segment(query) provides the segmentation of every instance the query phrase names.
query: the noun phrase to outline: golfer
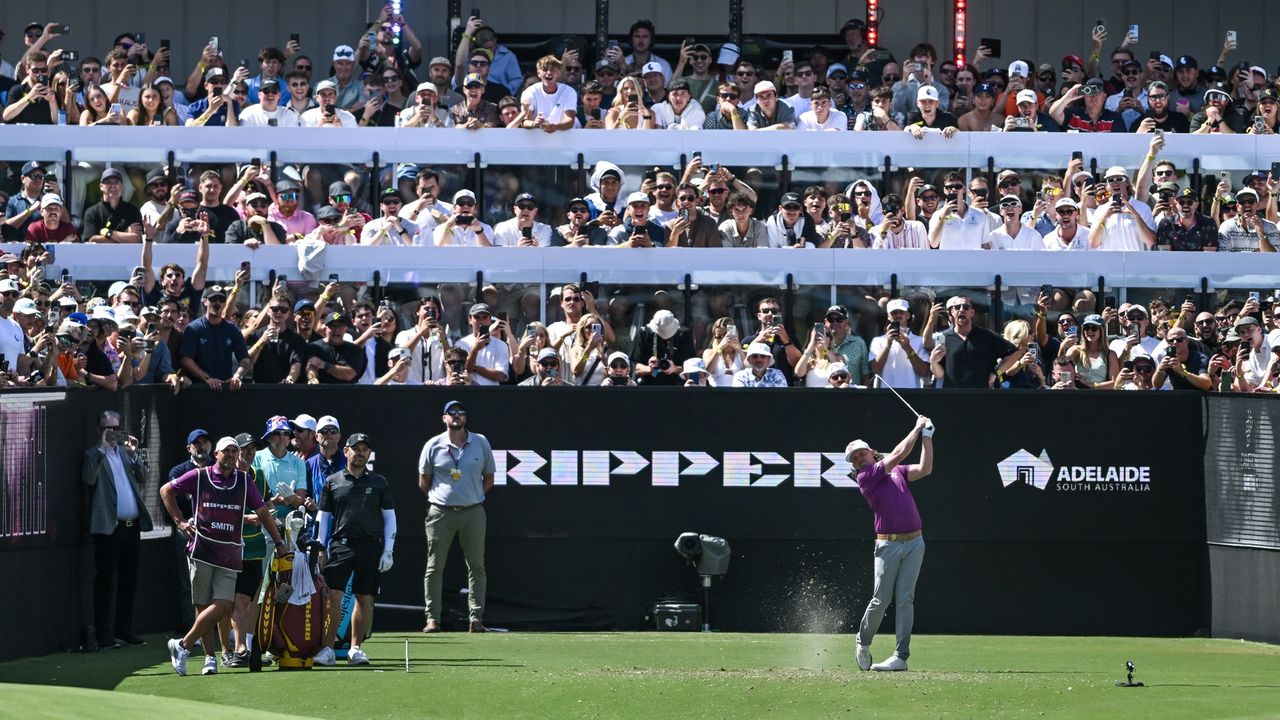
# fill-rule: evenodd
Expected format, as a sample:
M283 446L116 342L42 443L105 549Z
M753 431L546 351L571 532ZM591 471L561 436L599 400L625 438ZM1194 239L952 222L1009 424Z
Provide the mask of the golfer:
M847 446L845 457L852 465L859 489L873 511L876 536L874 556L874 591L860 624L857 640L856 659L860 670L906 671L914 613L914 593L925 551L920 517L908 483L917 481L929 475L933 468L932 424L927 417L918 416L915 426L887 457L879 455L862 439L855 440ZM896 645L894 654L886 660L873 665L870 647L891 598L896 606ZM913 452L918 432L922 438L921 463L913 465L900 464Z

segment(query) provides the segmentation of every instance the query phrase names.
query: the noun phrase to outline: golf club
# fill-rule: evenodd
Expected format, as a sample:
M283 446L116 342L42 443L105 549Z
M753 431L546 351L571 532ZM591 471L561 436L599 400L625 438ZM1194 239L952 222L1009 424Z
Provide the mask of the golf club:
M878 379L882 384L883 387L888 389L914 414L918 419L922 415L914 409L885 379L877 374L873 376ZM928 427L930 437L934 428L931 420Z

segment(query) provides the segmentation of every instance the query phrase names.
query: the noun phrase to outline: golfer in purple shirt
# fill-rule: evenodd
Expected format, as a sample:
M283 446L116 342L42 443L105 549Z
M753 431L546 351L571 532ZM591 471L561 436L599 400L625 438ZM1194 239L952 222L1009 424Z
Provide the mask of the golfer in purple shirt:
M906 671L914 614L914 593L925 550L919 514L908 484L930 475L933 465L932 424L927 417L919 416L916 425L888 456L877 454L863 439L856 440L847 445L845 457L852 464L859 489L873 511L876 537L874 557L874 591L860 624L857 640L856 659L860 670ZM870 646L891 598L896 608L896 651L889 659L873 665ZM912 465L900 464L913 452L918 434L922 437L920 463Z

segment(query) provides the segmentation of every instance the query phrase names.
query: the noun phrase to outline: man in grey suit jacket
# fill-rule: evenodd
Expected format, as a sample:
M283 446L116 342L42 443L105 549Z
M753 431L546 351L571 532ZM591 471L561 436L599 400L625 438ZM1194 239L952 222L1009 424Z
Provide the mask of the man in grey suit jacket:
M146 644L133 632L132 621L138 574L141 533L152 529L152 522L142 500L141 489L145 482L145 471L137 456L137 441L122 430L120 413L105 410L99 418L99 442L86 451L82 471L89 532L94 541L96 575L93 583L95 635L87 640L90 649L119 647L123 643L134 645ZM114 625L111 619L114 600Z

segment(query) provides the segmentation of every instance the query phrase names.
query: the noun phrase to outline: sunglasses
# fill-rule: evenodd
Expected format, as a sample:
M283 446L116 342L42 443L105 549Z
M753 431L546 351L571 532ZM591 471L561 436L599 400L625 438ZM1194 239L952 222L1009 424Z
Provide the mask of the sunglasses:
M278 95L281 91L277 88L266 88L264 89L260 89L260 94L265 95L269 94L274 95Z
M670 190L674 189L674 185L668 183L659 184L655 185L655 189L660 190Z
M1173 344L1178 344L1186 342L1187 338L1180 336L1178 337L1172 337L1166 338L1166 342Z
M815 73L812 70L808 71L797 72L796 75L799 77L812 77Z
M460 199L454 203L455 207L475 207L476 201L468 198Z
M290 308L287 306L272 306L268 308L272 314L283 314L289 312Z
M1078 210L1075 208L1062 208L1057 210L1057 214L1062 215L1068 215L1075 214Z
M545 360L539 361L539 365L543 367L558 367L560 363L556 360L547 359L549 360Z
M523 202L516 204L517 209L526 211L531 210L537 209L537 205L533 203Z
M874 194L870 191L862 190L864 191L856 191L852 194L856 197L870 197Z
M947 184L943 186L945 190L954 191L959 191L964 189L964 184Z
M973 305L966 303L953 305L948 309L963 310L973 310Z
M801 205L792 203L793 204L786 204L782 206L784 210L789 211L797 211L801 210Z
M340 194L338 195L331 195L330 197L333 202L338 203L342 203L349 204L352 196L348 194Z
M1012 187L1017 187L1021 185L1020 181L1017 179L1008 179L997 184L999 188Z
M735 100L739 99L739 95L735 93L720 93L719 96L720 99Z
M727 188L713 188L708 190L708 194L723 194L728 192Z
M1000 208L1021 208L1021 203L1017 201L1006 201L999 204Z
M582 66L565 66L564 69L567 72L582 72L583 68Z
M901 80L901 75L882 75L882 83L888 84L897 82Z
M1207 326L1212 325L1217 323L1217 319L1212 317L1211 319L1199 320L1195 321L1195 325L1200 325Z
M469 65L477 67L489 66L491 64L490 61L484 60L469 60Z
M250 207L257 208L265 208L269 206L269 202L261 200L255 200L248 203Z
M582 206L577 206L569 209L568 212L572 214L583 214L589 212L587 208Z
M1074 319L1067 317L1069 318L1063 318L1058 320L1057 323L1058 325L1067 326L1072 326L1076 324L1076 322Z
M919 200L923 202L935 202L939 200L939 196L935 194L927 194L919 196Z
M610 363L609 367L612 369L629 369L630 367L628 363L621 361Z
M1148 94L1148 100L1152 101L1163 100L1168 100L1168 93L1162 93L1160 94Z
M846 80L848 76L844 73L837 72L828 75L828 80Z
M836 373L829 376L829 379L837 381L847 380L852 376L848 373Z

